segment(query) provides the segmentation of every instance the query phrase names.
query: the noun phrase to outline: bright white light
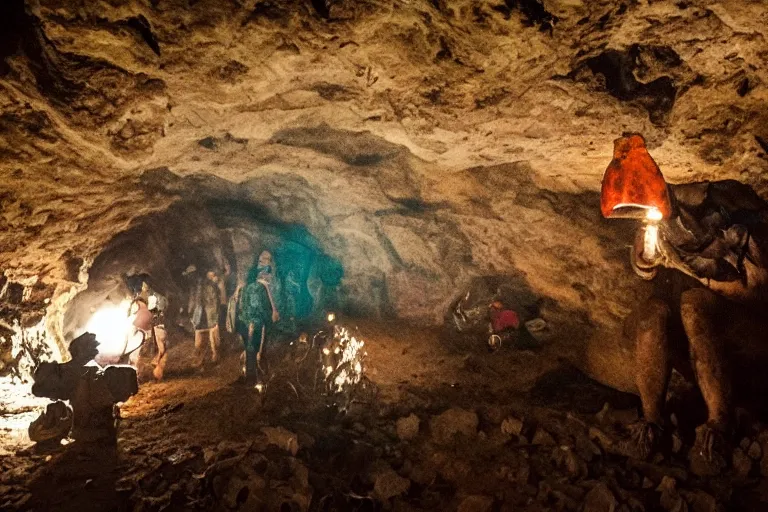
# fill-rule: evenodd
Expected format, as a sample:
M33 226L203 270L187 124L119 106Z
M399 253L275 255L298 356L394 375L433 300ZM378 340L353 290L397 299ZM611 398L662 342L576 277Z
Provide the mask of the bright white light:
M342 354L341 361L337 363L337 368L341 368L334 380L334 384L337 392L342 392L346 386L355 385L361 380L363 372L362 358L365 354L362 349L364 342L350 335L349 331L343 327L339 327L336 332L338 339L338 344L335 352ZM341 367L345 365L351 365L351 371Z
M98 348L99 354L107 356L121 356L126 348L127 339L133 328L132 323L135 315L128 316L130 301L126 299L118 305L106 305L95 312L86 325L84 331L96 334L96 339L99 343Z
M333 322L335 319L336 318L335 313L329 313L327 316L328 323L329 322Z
M662 220L663 216L661 212L661 211L656 208L649 208L646 214L646 218L651 221L655 221L657 222L661 220Z
M656 256L656 250L658 238L658 226L654 224L650 224L645 227L644 241L643 258L648 261L652 261Z
M656 258L658 238L658 223L663 217L660 211L656 208L651 208L647 211L646 218L649 221L645 228L644 241L643 258L647 261L652 261Z

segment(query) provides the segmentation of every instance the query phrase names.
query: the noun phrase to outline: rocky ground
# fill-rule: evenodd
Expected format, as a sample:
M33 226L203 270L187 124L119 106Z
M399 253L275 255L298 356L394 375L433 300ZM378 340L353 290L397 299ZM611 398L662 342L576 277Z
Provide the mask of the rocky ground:
M761 0L688 0L676 2L601 0L419 0L379 1L162 0L102 1L11 0L2 3L0 26L0 267L7 278L30 293L51 331L61 344L67 336L61 319L73 296L88 287L91 264L119 235L179 201L198 197L239 203L265 212L276 221L302 224L345 269L346 303L428 324L437 324L456 292L475 276L512 274L523 277L534 292L583 318L582 325L615 328L643 293L627 271L626 249L630 227L602 220L597 209L600 178L611 158L613 140L626 131L642 132L665 175L673 181L736 177L764 191L762 176L768 167L766 10ZM0 310L4 322L11 326L18 315Z
M516 351L509 347L491 354L482 346L447 342L439 332L366 322L361 328L368 352L367 374L379 391L363 403L353 403L344 415L274 377L263 396L237 383L239 361L234 351L219 366L199 374L188 370L189 339L177 343L171 354L168 380L146 385L122 407L117 446L85 447L72 444L51 449L23 447L3 458L0 506L3 510L303 510L322 511L343 510L574 511L597 512L758 510L766 489L768 433L753 425L733 455L733 468L719 478L699 479L688 471L685 458L692 432L682 419L666 455L644 463L615 454L618 433L636 418L635 399L599 386L559 362L557 345L547 342L537 351ZM286 366L272 365L276 375Z

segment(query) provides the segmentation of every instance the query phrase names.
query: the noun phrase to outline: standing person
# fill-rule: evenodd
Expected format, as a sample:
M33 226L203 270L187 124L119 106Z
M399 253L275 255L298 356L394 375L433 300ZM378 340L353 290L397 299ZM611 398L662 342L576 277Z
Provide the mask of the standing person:
M240 338L241 343L244 343L247 333L247 325L244 324L240 313L242 309L242 300L245 288L248 282L245 275L238 273L237 280L237 284L233 292L230 296L228 300L226 316L226 330L230 333Z
M269 336L272 325L279 320L279 315L270 286L273 278L272 254L265 250L260 256L256 268L250 273L248 283L243 292L240 316L243 324L247 326L247 334L245 342L246 362L246 383L260 385L261 376L258 369L263 347Z
M149 309L145 298L138 296L133 301L131 305L131 311L136 310L132 323L134 336L131 336L131 338L141 333L141 343L136 350L132 351L129 356L129 362L136 367L139 381L144 382L149 362L153 355L153 348L152 344L154 341L153 332L153 316Z
M238 272L237 277L236 286L228 301L226 323L226 329L239 344L244 349L248 336L248 325L244 323L241 312L242 308L244 292L247 281L246 277L242 272ZM243 374L245 374L245 353L241 353L241 364L243 368Z
M221 348L221 339L223 334L221 326L226 326L227 295L225 279L221 277L217 272L209 271L207 274L208 279L215 284L218 296L217 319L217 325L214 329L214 334L217 340L217 346Z
M195 330L195 367L202 367L205 357L205 349L203 345L203 336L207 331L211 349L211 362L218 363L219 339L218 327L220 296L220 291L214 280L215 274L212 270L203 275L197 276L189 298L189 309L193 326Z
M141 315L147 315L143 310L148 310L151 315L151 328L144 334L151 338L151 343L145 343L140 350L139 359L144 362L145 366L154 366L152 373L153 377L159 381L163 379L165 367L167 362L167 333L165 329L165 312L167 308L167 299L152 288L145 278L141 283L141 290L137 295L135 300L138 301ZM153 356L150 364L146 362L147 358ZM139 316L137 313L137 321Z

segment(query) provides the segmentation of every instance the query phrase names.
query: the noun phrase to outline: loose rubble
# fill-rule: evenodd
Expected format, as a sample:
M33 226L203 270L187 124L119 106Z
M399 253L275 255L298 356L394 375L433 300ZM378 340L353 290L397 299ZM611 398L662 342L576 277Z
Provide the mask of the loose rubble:
M282 374L275 374L264 395L232 384L169 400L164 386L174 386L174 381L142 388L138 397L153 407L134 401L122 407L116 447L92 449L77 440L68 445L38 445L16 455L12 461L0 457L0 509L12 511L32 509L87 510L94 496L141 511L179 510L308 511L382 510L488 512L492 511L635 512L716 512L754 510L761 497L760 474L766 470L768 430L757 423L749 427L732 453L730 464L720 475L703 478L692 473L688 459L694 433L672 425L670 435L680 446L664 448L662 455L643 462L618 454L619 437L637 417L636 411L607 408L595 413L581 413L522 402L507 406L491 395L487 402L470 390L459 390L447 401L442 390L421 390L418 399L393 402L381 397L363 404L355 403L342 412L299 388L299 394L280 392ZM68 491L41 504L38 496L58 470L77 483L78 492ZM189 379L182 387L199 381Z

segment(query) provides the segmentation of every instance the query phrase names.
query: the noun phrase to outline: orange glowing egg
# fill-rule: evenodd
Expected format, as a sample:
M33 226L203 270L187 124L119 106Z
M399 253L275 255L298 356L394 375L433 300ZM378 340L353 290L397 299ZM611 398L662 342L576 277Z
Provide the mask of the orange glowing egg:
M644 138L637 133L614 140L614 156L603 176L601 194L601 212L604 217L645 217L648 210L657 209L665 219L673 214L666 182L658 166L647 151Z

